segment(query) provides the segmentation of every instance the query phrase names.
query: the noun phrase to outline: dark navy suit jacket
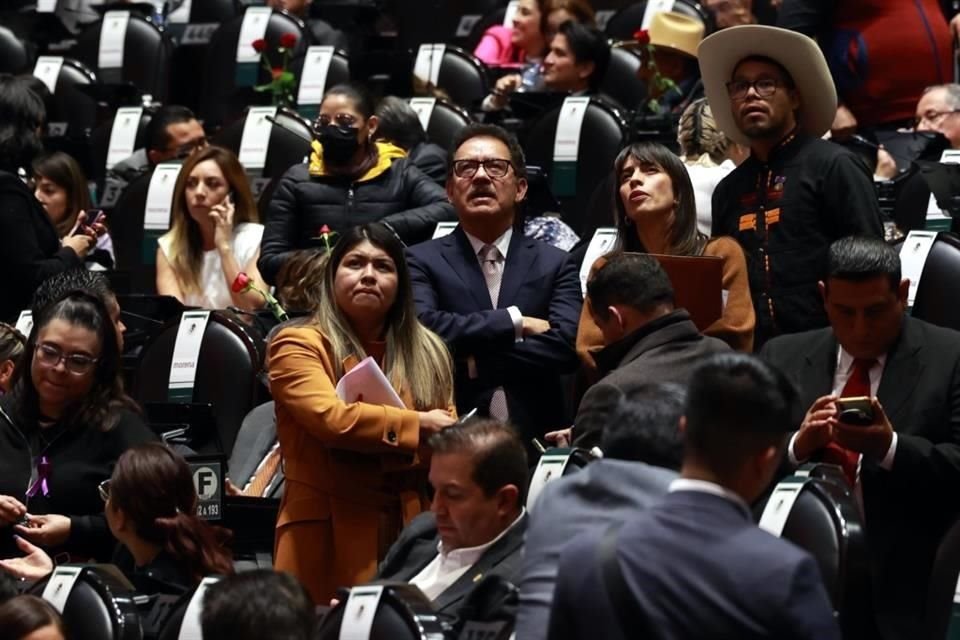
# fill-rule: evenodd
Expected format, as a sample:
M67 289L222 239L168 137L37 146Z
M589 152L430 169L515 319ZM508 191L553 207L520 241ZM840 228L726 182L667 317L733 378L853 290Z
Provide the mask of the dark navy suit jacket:
M699 491L682 490L670 493L658 504L651 507L619 531L617 550L619 565L634 601L650 630L631 629L629 635L623 633L601 577L597 550L602 534L578 539L564 549L552 608L548 639L553 640L642 637L657 640L839 640L841 636L816 563L806 552L756 527L747 509L724 497Z
M410 247L407 253L417 311L421 322L442 337L453 354L456 370L456 403L461 414L476 407L481 415L486 415L494 389L502 386L506 393L511 422L518 426L527 438L542 435L545 431L569 426L571 417L566 409L560 375L575 370L578 365L574 345L582 302L577 268L566 252L514 232L508 248L497 308L492 307L485 279L476 255L465 233L459 227L448 236ZM516 306L523 315L548 320L552 329L517 343L508 306ZM467 361L471 355L476 362L476 378L469 377Z

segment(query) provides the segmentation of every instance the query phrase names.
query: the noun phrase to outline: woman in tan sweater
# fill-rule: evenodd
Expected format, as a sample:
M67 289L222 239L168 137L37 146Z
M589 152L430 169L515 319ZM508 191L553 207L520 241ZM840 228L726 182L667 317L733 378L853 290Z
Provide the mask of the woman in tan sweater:
M708 238L697 231L697 214L693 189L686 169L680 159L662 145L654 143L639 143L624 149L615 160L614 171L616 178L613 196L616 223L619 235L615 251L621 251L680 256L715 256L723 259L722 280L724 303L722 316L703 332L723 340L737 351L752 352L755 318L750 293L744 254L738 243L730 237ZM602 337L597 326L592 322L588 300L583 307L577 337L577 350L591 377L596 378L596 366L591 353L602 346ZM602 257L591 268L595 269L606 259Z

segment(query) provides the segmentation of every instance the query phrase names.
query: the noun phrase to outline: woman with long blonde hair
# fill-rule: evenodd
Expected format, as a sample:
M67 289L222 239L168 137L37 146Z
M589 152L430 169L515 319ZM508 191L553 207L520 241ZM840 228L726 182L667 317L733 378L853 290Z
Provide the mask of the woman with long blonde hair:
M238 274L244 272L262 291L265 286L257 268L263 227L258 222L257 208L243 169L237 158L230 150L214 145L193 152L184 163L176 182L172 211L172 229L158 239L157 262L157 293L175 297L185 304L213 309L236 306L250 311L262 306L263 300L256 292L234 292L232 285Z
M420 324L415 312L410 278L401 243L385 226L370 223L344 231L330 253L321 281L317 309L309 321L281 329L270 341L268 352L269 383L276 404L277 434L284 463L286 483L276 529L275 569L292 573L306 586L315 602L327 604L337 587L355 585L370 579L403 525L428 506L424 460L429 436L454 422L452 361L441 339ZM387 401L384 393L342 397L336 390L341 378L369 356L379 366L403 406Z

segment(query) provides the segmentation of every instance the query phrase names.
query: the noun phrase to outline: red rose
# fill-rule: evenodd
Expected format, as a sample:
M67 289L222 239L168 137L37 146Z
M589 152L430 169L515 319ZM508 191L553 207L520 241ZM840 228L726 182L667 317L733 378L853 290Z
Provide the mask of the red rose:
M634 32L633 39L637 41L641 45L646 45L650 43L650 36L648 30L644 29L641 29Z
M261 53L267 49L267 43L265 39L260 38L253 41L251 45L255 51Z
M319 233L321 236L327 234L331 232L330 228L325 224L320 228Z
M296 46L297 42L297 36L292 33L284 33L280 38L279 42L281 47L288 48L292 48Z
M284 71L284 69L280 67L274 67L271 71L273 80L274 79L276 79L280 77Z
M252 281L247 274L240 272L237 276L232 284L231 288L234 293L241 293L249 289L252 285Z

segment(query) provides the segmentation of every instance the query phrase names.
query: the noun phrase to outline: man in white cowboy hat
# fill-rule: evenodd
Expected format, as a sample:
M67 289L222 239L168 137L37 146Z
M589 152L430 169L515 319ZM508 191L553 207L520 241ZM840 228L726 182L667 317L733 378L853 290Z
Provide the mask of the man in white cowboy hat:
M714 193L712 236L729 235L740 241L747 258L751 292L756 313L755 348L759 348L772 336L824 327L828 324L816 283L825 276L827 249L834 240L851 235L883 236L880 214L871 176L865 164L848 150L820 138L832 124L838 100L823 54L812 38L776 27L749 25L728 28L705 39L699 47L699 59L706 95L718 124L731 140L751 147L750 157L719 183Z
M652 49L655 68L651 68L647 50L641 49L642 63L638 72L639 77L647 83L650 96L658 101L661 111L682 110L690 102L702 96L703 87L699 80L699 71L697 63L697 48L704 35L704 25L701 21L679 13L666 11L654 14L647 32ZM665 91L659 90L653 83L655 71L674 82L675 87Z

